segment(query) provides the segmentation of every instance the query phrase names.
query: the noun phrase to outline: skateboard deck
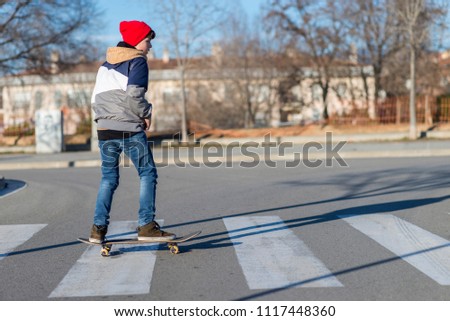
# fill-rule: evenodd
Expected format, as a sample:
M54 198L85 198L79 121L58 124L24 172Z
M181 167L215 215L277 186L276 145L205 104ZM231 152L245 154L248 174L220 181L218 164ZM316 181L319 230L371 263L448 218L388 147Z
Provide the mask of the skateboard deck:
M88 244L93 245L102 246L101 255L106 257L109 256L111 249L114 244L138 244L161 243L167 243L170 251L173 254L178 254L179 250L178 243L182 243L192 239L199 235L202 231L198 231L185 235L186 236L177 237L171 240L163 241L155 241L139 240L136 238L111 239L110 240L106 239L103 243L97 243L91 242L86 238L78 238L78 241Z

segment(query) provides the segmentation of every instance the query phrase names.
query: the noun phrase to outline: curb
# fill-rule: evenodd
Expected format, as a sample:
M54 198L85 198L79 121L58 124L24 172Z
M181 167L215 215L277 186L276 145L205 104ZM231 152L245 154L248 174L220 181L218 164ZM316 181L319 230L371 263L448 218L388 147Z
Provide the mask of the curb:
M323 143L327 142L327 132L323 135L319 136L273 136L269 135L256 137L236 138L205 138L200 141L200 146L209 145L224 145L235 144L237 143L241 145L249 142L261 144L269 141L278 143L304 144L314 142ZM402 141L408 138L408 134L402 133L383 133L374 135L360 134L334 134L330 131L332 141L344 141L354 143L359 142L363 143L374 142L389 142ZM441 133L446 135L442 135L438 138L450 138L450 133Z
M191 166L207 166L210 164L217 164L217 162L224 164L234 163L260 163L267 160L291 162L299 159L303 161L304 157L301 153L286 153L283 155L271 155L267 158L262 154L255 155L256 159L249 156L241 155L224 156L210 157L206 163L201 156L192 158L192 157L181 156L176 160L168 160L161 157L155 157L155 162L158 167L162 167L174 165L179 165L190 166L194 160L196 164ZM412 150L382 151L340 151L339 156L343 159L359 159L382 158L401 158L424 157L437 157L450 156L450 148L448 149ZM62 161L15 163L8 163L0 164L0 171L32 169L56 169L79 168L93 168L101 166L101 160L76 160L72 161ZM329 157L325 152L312 152L308 154L309 159L322 160L329 159L335 156Z
M81 160L79 161L61 161L39 162L15 163L8 163L0 164L0 170L8 171L9 170L34 169L53 169L74 168L101 167L101 160Z
M2 189L0 187L0 199L1 199L14 194L26 188L29 185L25 182L16 180L8 180L5 185L6 187Z
M36 149L35 146L11 146L9 147L0 147L0 154L18 154L16 153L32 154L36 153Z

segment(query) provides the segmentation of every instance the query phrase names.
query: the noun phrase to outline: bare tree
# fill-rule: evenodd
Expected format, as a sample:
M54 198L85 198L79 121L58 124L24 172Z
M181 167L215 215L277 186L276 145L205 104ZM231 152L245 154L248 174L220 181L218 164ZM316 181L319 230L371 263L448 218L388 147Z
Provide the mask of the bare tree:
M265 38L262 34L263 30L259 22L262 19L256 19L252 24L253 28L249 28L248 17L239 10L235 10L228 19L229 24L222 30L221 55L220 63L216 64L216 68L220 69L225 78L224 82L227 87L232 89L226 91L232 94L226 97L230 104L240 111L245 128L250 128L255 126L257 121L264 121L259 125L267 125L270 120L273 107L275 103L275 98L273 94L275 84L274 80L275 76L275 54L271 48L272 40ZM260 118L264 115L263 119Z
M244 119L242 116L242 110L231 102L235 100L229 99L230 88L225 84L224 84L222 79L218 79L215 81L210 81L203 83L196 83L194 90L196 95L194 103L190 105L190 114L197 124L197 129L199 129L199 125L204 127L225 129L234 128L240 128L244 127ZM222 99L222 93L226 93L227 100Z
M392 11L389 4L392 0L345 0L345 18L349 32L355 42L362 44L359 51L358 56L359 61L364 65L368 64L372 66L375 83L375 99L377 102L382 88L382 75L385 70L386 61L390 58L403 47L400 36L397 29L397 20L395 12ZM361 76L366 80L366 76L362 70Z
M425 5L425 0L411 0L411 1L398 4L397 14L402 24L404 30L407 35L408 43L410 51L410 105L409 109L410 113L410 124L409 139L416 139L417 135L416 122L415 97L416 93L416 78L415 74L416 70L416 53L417 47L421 44L426 33L422 32L418 33L419 16L424 13Z
M329 118L327 101L333 70L333 66L338 59L341 58L342 48L347 48L342 17L342 7L338 1L324 0L272 0L270 6L267 16L269 23L274 24L279 27L279 30L287 33L291 40L291 45L295 45L300 50L305 52L310 55L313 71L309 76L314 79L315 84L319 85L322 91L323 117L326 122Z
M63 69L79 62L80 57L87 59L94 57L95 50L90 39L86 36L86 32L92 27L99 13L95 6L95 2L91 0L48 0L44 1L32 0L11 0L9 1L0 1L0 75L11 74L16 74L24 70L38 74L49 73L52 67L52 52L57 51L59 56L58 65L59 69Z
M211 43L207 35L224 22L226 7L214 1L202 0L171 0L159 1L152 1L152 11L163 21L165 29L160 33L168 37L168 46L171 51L175 52L179 73L180 84L182 93L181 98L182 107L181 136L181 141L184 143L188 141L187 126L187 107L186 74L189 68L192 57L197 56L204 52L206 47L210 49Z
M416 56L418 51L430 46L431 30L433 24L440 21L445 16L446 8L442 5L438 4L433 1L421 0L412 0L404 1L398 0L393 3L392 10L394 9L399 21L399 29L405 37L409 48L410 56L410 77L409 81L410 97L410 103L409 107L410 113L410 126L409 135L410 139L417 139L416 111L415 103L416 89Z

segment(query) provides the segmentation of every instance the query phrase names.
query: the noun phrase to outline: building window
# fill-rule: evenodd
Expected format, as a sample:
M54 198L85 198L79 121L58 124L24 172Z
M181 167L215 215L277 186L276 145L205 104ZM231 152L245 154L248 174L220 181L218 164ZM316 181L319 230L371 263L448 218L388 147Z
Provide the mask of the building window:
M336 90L337 95L341 98L345 97L345 95L347 91L347 85L344 83L339 83Z
M270 94L270 88L266 85L250 85L249 90L250 88L251 98L252 102L257 103L263 103L268 101Z
M41 91L37 91L35 94L35 110L38 110L42 108L43 99L43 95Z
M181 90L178 89L168 88L164 90L163 95L163 101L165 105L177 105L181 103L182 99L182 95Z
M24 109L29 107L31 99L31 95L30 92L18 92L14 94L13 101L13 105L16 110L19 109Z
M12 124L22 124L29 120L31 115L29 115L30 104L31 100L31 92L15 92L12 98Z
M84 90L69 90L67 94L68 106L72 108L89 106L88 105L89 97L89 94Z
M314 101L318 101L322 99L322 89L319 84L314 84L312 87L312 98Z
M63 101L62 100L63 97L61 91L57 90L56 90L54 94L54 107L57 108L61 108L62 106Z

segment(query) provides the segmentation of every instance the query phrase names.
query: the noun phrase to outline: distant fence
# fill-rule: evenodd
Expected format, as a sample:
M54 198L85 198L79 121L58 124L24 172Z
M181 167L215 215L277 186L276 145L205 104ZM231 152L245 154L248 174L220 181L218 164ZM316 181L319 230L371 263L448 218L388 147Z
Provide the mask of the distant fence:
M389 97L378 103L375 107L375 115L370 117L367 110L363 109L355 109L343 115L334 115L330 118L330 122L335 125L356 125L379 124L400 124L409 123L410 119L409 101L409 97ZM446 123L450 122L450 97L445 98L429 96L418 96L416 99L416 120L418 124L424 124L431 125L437 123Z

